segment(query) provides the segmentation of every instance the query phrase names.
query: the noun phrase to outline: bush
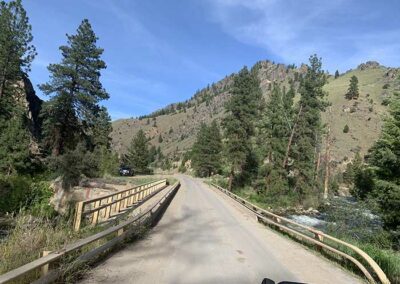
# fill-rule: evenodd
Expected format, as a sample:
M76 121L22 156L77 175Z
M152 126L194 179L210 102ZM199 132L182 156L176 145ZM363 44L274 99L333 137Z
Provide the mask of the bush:
M343 133L348 133L349 131L349 127L347 124L344 126Z
M93 152L88 151L84 145L80 142L74 150L69 150L64 154L58 157L50 157L49 162L49 166L58 176L62 176L63 180L63 188L69 188L78 184L81 177L83 175L90 178L99 177L101 172L100 166L101 164L101 156L97 149Z
M3 214L7 212L17 212L23 209L27 209L33 216L42 216L48 218L52 218L55 214L53 208L49 205L49 201L52 195L52 191L50 188L48 183L43 181L36 181L28 177L20 176L12 176L8 177L0 177L0 214Z
M31 185L31 181L28 177L18 176L9 176L7 177L0 177L0 214L3 214L7 212L15 212L26 205Z
M382 89L387 89L391 86L389 85L391 84L387 83L383 85Z

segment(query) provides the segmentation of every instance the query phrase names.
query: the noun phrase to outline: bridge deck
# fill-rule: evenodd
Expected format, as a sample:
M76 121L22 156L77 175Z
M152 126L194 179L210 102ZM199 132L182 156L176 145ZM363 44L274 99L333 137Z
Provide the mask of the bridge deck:
M257 222L251 213L221 193L217 192L195 179L185 176L180 176L182 186L159 223L147 238L131 245L112 256L92 271L82 283L260 283L265 277L277 281L292 281L310 283L363 283L360 279L352 275L335 264L328 261L307 250L302 246L268 229Z

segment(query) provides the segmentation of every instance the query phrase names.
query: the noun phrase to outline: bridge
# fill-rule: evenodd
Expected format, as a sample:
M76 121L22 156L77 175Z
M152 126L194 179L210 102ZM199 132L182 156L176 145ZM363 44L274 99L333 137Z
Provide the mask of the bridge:
M54 269L49 271L49 265L65 254L76 250L99 239L114 236L111 240L96 248L79 256L79 261L87 261L124 240L136 227L131 225L142 221L155 225L144 238L128 244L116 252L112 252L92 269L81 283L261 283L265 279L269 279L277 283L286 281L290 283L358 283L373 282L389 283L385 275L371 258L359 249L327 235L268 212L257 207L217 186L206 185L202 180L183 175L178 175L179 182L167 187L164 181L118 193L114 196L106 196L104 205L99 199L89 202L96 205L86 208L81 204L77 204L80 223L84 219L83 215L92 214L91 223L101 223L129 212L129 208L141 205L142 209L135 215L118 224L56 252L51 252L33 262L0 276L0 283L16 280L24 274L35 269L41 269L42 276L38 283L48 283L56 278L60 270ZM356 275L341 267L339 263L320 256L322 250L352 263L361 272ZM354 250L361 257L360 261L336 248L334 242ZM293 236L299 236L303 243L308 241L311 248L293 240ZM265 224L274 226L276 230L269 229Z

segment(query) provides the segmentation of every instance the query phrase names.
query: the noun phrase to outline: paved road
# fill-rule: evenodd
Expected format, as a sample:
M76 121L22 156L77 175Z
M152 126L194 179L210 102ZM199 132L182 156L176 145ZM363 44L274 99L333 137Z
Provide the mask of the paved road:
M256 222L254 215L229 198L197 180L187 176L179 176L182 185L159 224L154 228L146 239L136 242L110 257L91 272L89 277L83 283L246 283L261 283L265 276L277 282L290 281L306 283L361 283L360 280L334 264L318 256L313 252Z

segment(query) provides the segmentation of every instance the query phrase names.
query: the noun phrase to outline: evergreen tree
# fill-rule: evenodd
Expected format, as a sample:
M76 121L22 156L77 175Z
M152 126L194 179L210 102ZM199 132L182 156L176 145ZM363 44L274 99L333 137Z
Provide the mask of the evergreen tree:
M203 177L212 175L219 172L221 168L221 161L222 143L220 131L215 119L209 127L206 124L202 123L195 142L192 149L192 166L196 172L197 175Z
M353 99L358 99L359 95L358 80L358 78L354 75L353 75L350 80L350 82L347 94L346 93L346 98L350 100Z
M233 181L238 174L243 177L255 171L254 167L248 167L253 165L252 143L251 138L254 134L255 130L254 124L259 114L259 109L262 96L258 78L255 73L250 73L245 66L234 79L231 98L225 106L225 110L227 114L222 123L226 141L226 155L230 165L230 169L229 190L231 190Z
M336 70L335 73L334 78L337 79L340 75L338 70Z
M159 143L162 143L163 141L162 135L160 133L158 140Z
M279 191L282 195L288 187L287 180L287 171L281 167L285 156L288 141L293 125L293 100L295 93L293 85L286 94L275 84L265 110L262 114L262 118L259 125L259 130L258 141L262 162L259 171L259 175L257 185L262 191L268 190L274 192Z
M98 146L104 147L108 150L110 147L111 139L110 135L112 131L111 117L110 117L106 108L105 107L101 107L98 112L97 111L93 120L93 124L92 131L89 136L90 140L90 144L93 147L100 147Z
M40 88L46 95L53 95L49 107L45 124L47 128L46 132L51 136L52 146L53 154L58 155L62 153L67 148L74 149L77 142L90 137L96 120L96 115L100 110L99 101L110 98L100 82L100 71L106 68L106 63L100 58L104 50L96 46L97 38L88 20L84 19L78 28L76 35L67 35L68 41L68 45L59 47L62 53L62 61L58 64L49 64L48 69L51 74L51 78L49 82L40 86Z
M400 211L397 209L400 208L400 116L400 94L395 93L390 100L389 109L389 116L385 118L384 123L380 137L370 150L367 159L368 167L356 177L356 185L355 192L357 196L364 197L369 196L375 198L379 205L385 225L388 229L395 231L400 232ZM363 185L368 181L368 186L366 189Z
M23 79L24 74L30 70L30 65L36 54L35 47L31 44L32 40L31 26L28 18L20 0L6 2L1 0L0 4L0 88L0 114L1 116L10 111L9 108L13 106L5 102L10 102L10 97L14 94L20 92L21 88L21 84L19 84Z
M30 153L29 149L30 141L30 137L27 129L25 126L21 117L17 116L10 119L6 121L2 127L0 127L0 173L4 173L7 175L20 172L29 169L30 163Z
M321 68L322 64L321 59L314 55L310 57L310 62L305 77L302 79L299 90L301 97L297 108L298 118L297 125L294 129L293 146L290 152L290 158L293 159L293 165L289 167L293 177L291 183L295 190L299 195L300 201L308 194L315 193L316 187L314 176L314 171L315 153L321 142L321 111L325 110L327 104L323 99L326 95L322 88L326 82L326 75Z
M128 152L125 159L127 165L131 167L136 173L147 173L149 164L149 156L148 141L143 130L141 128L136 135L132 140L130 145L128 149Z

